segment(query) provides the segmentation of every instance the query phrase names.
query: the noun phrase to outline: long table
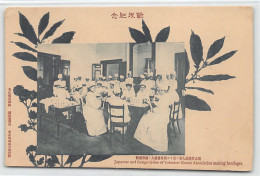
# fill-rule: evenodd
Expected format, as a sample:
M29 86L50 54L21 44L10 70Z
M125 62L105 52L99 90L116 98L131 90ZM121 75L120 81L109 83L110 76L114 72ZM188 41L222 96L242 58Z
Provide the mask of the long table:
M63 116L63 112L68 112L68 116L67 119L70 119L70 125L69 123L70 128L74 119L77 106L80 106L80 104L73 102L66 104L47 103L45 102L47 101L40 101L39 104L39 118L40 122L39 125L39 129L43 128L42 127L42 120L43 116L47 116L51 115L53 117L50 119L55 119L56 129L57 129L56 134L57 139L61 138L60 137L60 127L61 119ZM49 113L50 109L53 112ZM68 125L67 123L66 125Z
M45 100L46 101L40 101L39 104L39 119L40 121L39 125L39 129L41 128L42 124L42 118L44 115L43 110L47 110L47 114L45 113L46 117L48 114L52 116L52 119L55 119L56 129L57 127L56 136L59 140L60 137L60 125L63 111L64 112L68 112L68 119L70 119L70 126L69 124L70 128L74 119L74 115L76 111L77 106L81 106L75 102L69 105L63 105L59 104L51 103ZM144 114L145 113L150 109L149 105L144 103L127 103L128 106L131 119L128 126L127 133L128 137L133 137L140 120ZM53 111L49 114L48 111ZM108 103L108 102L109 101L105 102Z

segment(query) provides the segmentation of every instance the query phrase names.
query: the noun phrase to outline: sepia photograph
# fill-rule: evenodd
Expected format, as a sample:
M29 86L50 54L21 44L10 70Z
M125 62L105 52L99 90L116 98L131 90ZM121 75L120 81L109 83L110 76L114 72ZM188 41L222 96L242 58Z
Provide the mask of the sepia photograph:
M135 43L106 43L84 44L43 44L38 46L37 77L37 99L38 105L37 116L38 120L37 143L38 148L37 153L51 155L69 154L78 155L82 154L103 155L181 155L185 154L185 111L184 96L185 74L185 57L184 42L148 42L139 44Z

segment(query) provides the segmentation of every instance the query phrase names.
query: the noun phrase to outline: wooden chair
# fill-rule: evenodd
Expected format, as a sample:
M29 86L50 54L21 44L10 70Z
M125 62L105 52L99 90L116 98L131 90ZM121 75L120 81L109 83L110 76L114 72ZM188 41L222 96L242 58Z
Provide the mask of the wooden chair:
M70 123L71 130L73 131L73 134L75 134L75 129L77 129L77 122L78 120L76 115L77 111L76 109L74 113L76 114L72 114L72 118L69 120L71 120ZM84 118L83 110L83 98L80 98L79 101L80 102L79 106L78 113L81 113ZM86 120L84 119L84 121L82 123L86 124Z
M81 99L80 97L80 111L83 115L83 102L84 102L82 97Z
M170 110L169 119L169 121L171 124L172 125L175 136L176 136L175 124L176 122L177 126L179 134L181 134L180 128L179 125L179 114L180 106L180 102L174 102L174 104L169 106Z
M126 129L128 125L127 121L126 123L125 121L124 112L125 108L124 105L120 106L116 106L109 104L108 107L109 116L110 124L110 142L112 142L112 132L113 134L115 130L115 126L116 127L122 128L122 143L124 143L125 128ZM113 110L121 110L122 114L118 115L119 114L113 114Z

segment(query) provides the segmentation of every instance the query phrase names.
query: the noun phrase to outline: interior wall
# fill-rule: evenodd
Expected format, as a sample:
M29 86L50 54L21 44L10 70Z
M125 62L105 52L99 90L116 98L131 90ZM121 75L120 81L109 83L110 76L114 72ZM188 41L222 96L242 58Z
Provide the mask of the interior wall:
M70 80L72 81L74 77L81 76L84 78L92 78L92 63L100 63L100 61L107 60L122 59L122 61L127 61L128 57L129 50L129 44L125 43L100 43L98 44L43 44L38 46L38 51L41 52L53 54L57 55L61 55L61 59L66 60L71 60L70 67L70 75L71 73Z
M133 77L138 77L145 72L145 64L146 58L152 58L152 44L150 43L144 43L142 44L138 44L133 47Z
M107 60L122 59L122 61L126 61L127 57L127 47L126 49L127 43L99 43L97 44L96 45L96 59L99 61L103 60Z
M61 59L71 61L71 69L70 67L71 77L70 75L71 82L74 77L81 76L84 78L92 78L92 63L100 63L100 61L105 60L122 59L122 61L129 61L129 43L100 43L98 44L43 44L38 46L39 52L43 52L52 54L61 55ZM167 74L175 69L174 61L174 57L175 53L184 52L184 43L177 43L157 42L156 45L156 50L155 54L156 64L155 62L156 69L156 73ZM133 53L133 76L138 77L144 73L145 63L145 58L152 58L152 47L150 43L145 43L143 44L139 44L134 46ZM129 63L127 63L128 68Z
M175 71L175 53L185 52L184 51L184 43L176 43L160 42L156 42L155 62L156 72L158 74L162 74L164 75L169 74L174 71Z

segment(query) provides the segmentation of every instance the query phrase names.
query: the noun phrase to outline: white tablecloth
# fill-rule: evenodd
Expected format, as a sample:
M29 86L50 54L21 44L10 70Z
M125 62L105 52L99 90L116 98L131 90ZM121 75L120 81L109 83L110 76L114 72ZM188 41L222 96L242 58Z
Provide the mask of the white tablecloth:
M62 99L58 97L51 97L49 98L43 99L39 102L43 104L44 104L46 112L48 113L49 106L53 106L57 108L63 108L71 106L78 105L78 103L74 101L70 101L66 99Z

